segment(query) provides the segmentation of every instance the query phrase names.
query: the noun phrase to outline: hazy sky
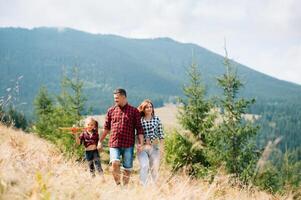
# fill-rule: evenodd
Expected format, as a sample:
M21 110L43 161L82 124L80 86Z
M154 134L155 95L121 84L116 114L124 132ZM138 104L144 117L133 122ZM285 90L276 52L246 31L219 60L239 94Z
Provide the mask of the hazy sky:
M194 43L220 54L224 55L223 49L225 37L226 38L229 57L252 68L281 79L301 84L301 0L295 0L177 0L113 0L107 1L99 0L0 0L0 27L6 27L10 26L17 27L25 27L29 28L43 26L69 27L89 32L106 34L107 33L120 35L133 38L143 38L170 37L178 41Z

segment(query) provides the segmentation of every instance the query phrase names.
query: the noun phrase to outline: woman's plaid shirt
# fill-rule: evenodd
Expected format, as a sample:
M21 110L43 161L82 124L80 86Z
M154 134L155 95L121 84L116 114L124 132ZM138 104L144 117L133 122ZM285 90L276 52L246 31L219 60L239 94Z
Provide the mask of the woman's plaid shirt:
M120 107L116 105L110 108L109 109L107 113L105 121L104 126L105 129L110 131L109 147L116 148L126 148L134 146L135 140L135 130L137 131L137 135L139 134L143 134L143 130L142 128L140 119L141 117L139 112L138 109L128 104L127 103L124 107Z
M141 121L141 122L144 132L144 139L149 139L152 141L156 139L164 139L164 135L161 121L160 121L159 117L155 116L154 116L149 120L145 120L142 116Z

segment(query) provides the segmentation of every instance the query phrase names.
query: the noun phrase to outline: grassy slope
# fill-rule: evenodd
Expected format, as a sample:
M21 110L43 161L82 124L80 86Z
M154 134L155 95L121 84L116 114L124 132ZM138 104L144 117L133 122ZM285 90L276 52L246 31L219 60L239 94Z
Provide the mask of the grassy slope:
M108 199L113 197L115 199L171 199L175 200L180 199L278 199L263 192L247 189L241 189L229 185L227 176L218 177L211 185L204 181L199 181L191 180L185 175L178 175L171 178L169 172L166 167L162 167L160 181L158 186L145 189L139 185L137 173L133 175L129 188L124 188L116 187L110 175L109 167L105 166L105 182L98 175L92 182L90 176L84 164L76 162L72 160L66 160L58 150L51 144L39 138L33 134L28 134L1 126L0 127L0 199L43 199L48 196L52 199ZM135 170L138 170L138 164L135 159Z

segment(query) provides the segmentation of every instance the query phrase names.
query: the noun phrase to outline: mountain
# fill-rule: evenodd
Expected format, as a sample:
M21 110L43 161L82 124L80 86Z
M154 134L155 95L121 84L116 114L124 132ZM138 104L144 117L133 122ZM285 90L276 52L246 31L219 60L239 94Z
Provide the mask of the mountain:
M80 76L85 82L85 92L89 100L88 105L93 106L95 112L104 112L112 102L112 90L119 86L127 89L130 101L136 106L143 98L151 98L159 105L171 100L176 96L182 95L182 86L187 79L186 71L193 59L198 64L209 95L216 95L220 92L216 85L216 78L224 73L223 57L206 49L194 44L181 43L168 38L144 39L131 39L113 35L92 34L72 29L42 28L29 29L17 28L0 28L0 96L7 95L7 88L13 87L18 77L24 77L19 81L17 98L20 103L25 102L26 104L19 107L27 113L32 113L32 102L40 87L44 84L51 92L59 93L62 74L75 66L79 67ZM254 70L238 63L234 63L240 76L245 81L245 87L241 94L247 97L253 97L259 100L268 100L272 101L294 99L301 97L301 86L290 82L282 81Z

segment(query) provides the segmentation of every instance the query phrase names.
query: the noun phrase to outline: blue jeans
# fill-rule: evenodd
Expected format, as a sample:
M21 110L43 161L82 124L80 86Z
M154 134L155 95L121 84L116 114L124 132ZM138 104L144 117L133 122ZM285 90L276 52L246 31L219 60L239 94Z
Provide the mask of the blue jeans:
M147 149L145 149L138 154L138 158L140 165L140 180L143 185L146 186L148 182L152 182L154 183L156 182L158 178L158 174L160 163L160 151L158 145L152 145L151 148ZM152 175L150 176L149 177L149 172Z
M101 164L100 158L98 150L92 150L90 151L86 151L85 153L85 157L88 162L88 166L92 175L95 175L95 166L96 168L99 173L99 174L103 174L103 170Z
M134 153L134 147L130 147L126 148L110 148L110 163L112 163L114 161L120 161L120 157L122 157L122 165L125 170L132 170L133 165Z

